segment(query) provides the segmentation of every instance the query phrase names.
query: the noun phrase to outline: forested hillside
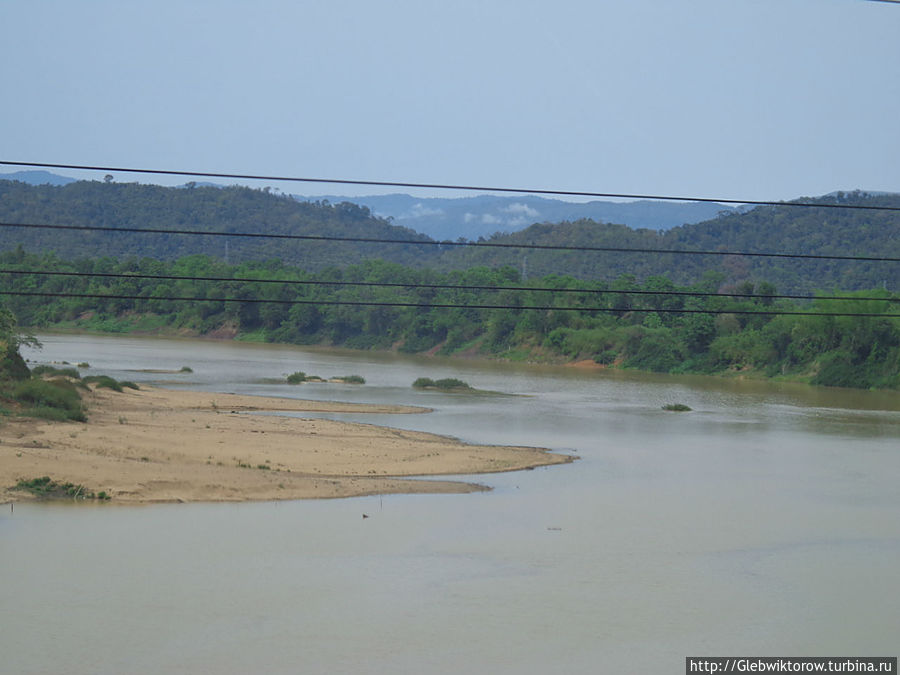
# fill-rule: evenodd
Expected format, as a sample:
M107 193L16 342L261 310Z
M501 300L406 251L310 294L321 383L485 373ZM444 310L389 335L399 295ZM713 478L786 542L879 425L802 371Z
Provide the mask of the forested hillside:
M274 239L49 230L5 227L0 230L0 250L13 250L20 244L30 251L53 251L65 259L95 256L147 256L166 261L201 252L231 262L276 259L312 272L374 259L446 271L467 269L474 266L513 266L526 277L565 274L585 279L610 281L625 273L642 280L660 274L682 285L715 279L723 289L740 282L771 282L784 292L809 293L818 289L900 288L900 264L888 262L809 260L740 256L704 256L663 253L610 253L570 250L561 251L469 246L402 245ZM238 232L432 241L427 237L372 215L367 208L350 203L304 202L263 189L202 187L170 188L132 183L77 182L62 186L36 185L0 180L0 222L196 230L210 232ZM583 247L602 247L900 257L900 213L884 211L766 206L660 232L586 220L553 224L539 223L519 232L493 235L485 243ZM851 193L818 198L815 202L900 207L900 196Z
M656 249L892 257L900 259L900 212L778 206L765 206L742 213L729 213L705 222L675 228L661 233L586 220L549 225L540 223L520 232L492 237L489 242L505 244L523 243L555 246L645 248ZM621 274L632 274L641 279L660 273L681 284L691 284L707 275L727 286L744 281L769 281L783 291L806 293L825 288L849 290L878 287L900 289L900 264L893 262L810 260L740 256L703 256L654 253L539 251L520 249L468 248L447 252L439 262L446 270L474 265L514 265L536 276L562 271L586 279L611 279ZM900 207L900 195L874 196L854 193L803 201Z
M173 188L133 183L107 183L82 181L60 186L42 185L34 186L14 181L0 181L0 222L15 223L183 230L269 234L320 235L382 239L428 240L424 236L372 216L366 208L348 203L335 204L299 202L289 197L243 187L199 187ZM310 269L349 264L374 256L411 264L438 254L434 246L419 247L250 238L47 230L23 228L0 229L0 250L9 250L21 245L30 250L53 251L67 259L94 256L146 256L169 261L185 255L203 253L237 262L275 258Z

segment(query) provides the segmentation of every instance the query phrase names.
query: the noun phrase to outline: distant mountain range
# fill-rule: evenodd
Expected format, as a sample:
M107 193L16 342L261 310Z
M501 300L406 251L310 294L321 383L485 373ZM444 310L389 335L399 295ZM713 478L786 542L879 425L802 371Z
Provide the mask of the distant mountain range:
M682 225L711 219L723 212L733 212L735 207L712 203L686 202L681 203L645 200L628 202L594 201L583 203L526 195L511 196L483 195L459 198L421 198L404 194L352 197L331 195L315 196L292 195L300 201L327 201L333 204L349 202L367 207L374 215L392 220L394 224L425 234L434 239L446 240L487 238L496 233L513 233L534 224L589 219L601 222L624 224L636 229L666 230ZM0 179L20 181L32 185L63 186L76 180L45 171L36 170L0 174ZM209 182L194 182L195 187L221 187Z
M685 255L658 252L671 250L885 257L900 258L900 214L900 195L876 195L858 191L802 200L811 204L891 207L885 210L776 206L762 206L745 211L727 210L711 219L664 230L641 229L584 218L553 223L538 222L517 231L498 232L485 239L500 246L433 246L434 240L454 240L461 236L430 237L399 224L410 220L373 216L369 207L347 202L306 201L264 189L212 186L166 187L136 183L80 181L54 186L44 174L40 185L0 179L0 222L11 223L203 231L210 236L154 233L106 233L95 231L54 231L29 227L0 227L0 251L54 252L66 259L105 256L112 258L145 257L167 260L202 253L234 263L277 260L312 271L377 259L409 266L442 270L508 266L525 277L559 274L608 281L627 274L643 280L661 274L680 284L694 284L705 278L711 287L725 287L748 280L773 282L779 290L805 292L820 289L900 288L900 269L894 261L774 258L737 255ZM511 218L538 219L528 210L555 200L502 199L485 196L470 201L482 204L482 215L500 209ZM444 200L409 200L397 197L394 202L419 211ZM265 234L315 237L323 240L256 237ZM646 253L596 250L612 248L641 249ZM410 241L409 245L393 245L379 240ZM343 237L356 241L328 240Z
M395 224L406 227L440 240L452 240L462 237L473 241L481 237L487 238L496 233L509 233L519 231L535 223L550 223L588 219L600 222L623 224L636 229L667 230L677 226L711 219L723 212L733 212L736 208L714 203L690 202L681 203L645 200L628 202L594 201L579 203L528 195L510 196L483 195L460 198L417 198L403 193L378 196L350 197L330 196L306 197L294 195L298 199L313 201L326 200L333 203L347 201L365 206L378 216L392 219Z
M11 173L0 174L0 179L5 180L20 181L32 185L47 185L62 186L78 180L41 170L30 170L28 171L19 171Z

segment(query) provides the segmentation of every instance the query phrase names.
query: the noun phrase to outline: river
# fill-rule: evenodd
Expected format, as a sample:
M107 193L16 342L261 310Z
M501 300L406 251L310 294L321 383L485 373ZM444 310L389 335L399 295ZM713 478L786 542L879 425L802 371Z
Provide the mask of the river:
M145 338L47 335L41 351L26 350L30 360L90 362L88 373L200 390L429 406L431 415L329 416L452 435L474 442L542 446L581 457L573 464L473 478L494 488L490 492L465 495L392 495L340 500L122 507L106 504L22 504L0 511L0 544L6 582L1 585L0 670L12 673L335 673L510 673L683 672L685 655L896 656L900 608L900 395L760 382L437 359L268 345ZM459 377L476 388L510 395L481 396L413 390L410 383L418 377ZM285 385L274 381L298 370L326 377L359 373L368 381L362 386L330 384ZM665 403L687 403L693 412L665 413ZM193 373L159 374L147 370L178 370L186 365Z

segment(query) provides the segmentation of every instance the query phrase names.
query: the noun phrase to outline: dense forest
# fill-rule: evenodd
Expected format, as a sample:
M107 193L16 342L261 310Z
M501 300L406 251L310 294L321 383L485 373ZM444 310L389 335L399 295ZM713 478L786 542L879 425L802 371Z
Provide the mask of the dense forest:
M659 232L585 220L555 224L537 224L514 234L495 235L489 241L508 245L522 243L557 246L643 248L651 249L887 257L900 258L900 213L888 211L780 206L761 206L745 212L725 212L716 219ZM533 251L471 247L447 252L439 263L446 269L479 265L526 264L529 272L538 276L563 270L579 278L613 278L621 274L633 274L641 280L660 273L681 284L689 284L711 271L722 273L725 284L766 280L785 292L810 293L823 288L853 290L876 287L900 289L900 265L894 262L844 261L714 255L710 256L655 253L593 253L573 251ZM876 196L854 193L802 200L807 203L858 205L900 208L900 195Z
M789 377L826 385L858 387L900 387L900 319L892 316L818 316L816 312L896 315L900 296L881 289L846 294L847 299L818 299L807 302L778 298L774 284L744 281L721 295L722 273L708 272L700 283L682 287L659 275L640 281L633 275L622 275L610 282L580 280L567 274L523 280L517 267L479 267L441 272L374 260L312 272L274 260L230 265L210 256L192 255L170 262L148 258L84 258L69 261L50 253L28 253L22 247L0 255L2 301L25 327L66 327L86 330L228 336L242 339L449 354L473 354L555 362L590 359L600 365L665 372L734 373ZM16 293L52 294L38 299ZM102 297L62 297L80 294Z
M892 262L845 261L643 253L535 250L478 246L435 246L430 238L373 216L367 208L349 203L305 202L264 189L193 186L174 188L127 183L81 181L59 186L0 181L0 222L124 228L188 229L197 231L397 239L433 243L401 245L235 237L64 231L3 227L0 250L11 250L21 244L29 251L52 251L67 259L106 255L114 257L147 256L166 262L199 252L233 263L276 258L311 272L357 264L375 258L408 266L449 271L472 268L512 266L529 278L563 273L583 279L610 282L627 273L642 282L654 276L664 276L677 284L690 285L709 273L720 274L723 284L770 282L784 292L809 293L817 289L900 288L900 265ZM495 235L480 243L512 245L523 244L582 247L606 247L900 257L900 212L805 207L765 206L742 212L729 212L709 221L678 227L662 232L588 220L553 224L537 223L519 232ZM830 204L900 207L899 195L871 195L855 191L803 201Z
M34 186L16 181L0 181L0 222L112 228L133 228L278 235L302 235L431 241L427 237L372 216L367 208L348 203L337 204L301 202L265 189L200 187L173 188L133 183L81 181L61 186L44 185ZM135 255L170 260L200 252L236 262L276 257L309 269L356 263L373 256L407 264L429 259L438 253L435 246L426 246L336 242L247 237L198 236L146 233L113 233L79 230L55 231L33 228L5 227L0 238L0 250L9 250L21 244L30 250L53 251L67 258L91 257L100 254L117 257Z

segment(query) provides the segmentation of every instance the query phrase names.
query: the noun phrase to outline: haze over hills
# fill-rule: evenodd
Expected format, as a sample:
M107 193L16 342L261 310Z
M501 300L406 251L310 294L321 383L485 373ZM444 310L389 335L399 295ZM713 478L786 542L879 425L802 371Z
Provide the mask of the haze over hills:
M666 230L680 225L708 220L724 212L733 212L734 207L714 203L692 202L681 203L644 200L627 202L595 201L580 203L529 195L506 196L488 195L458 198L417 198L403 193L378 196L350 197L330 196L308 197L294 196L308 201L327 200L331 202L349 201L368 207L375 215L392 219L394 223L417 231L439 240L454 240L460 237L473 240L500 232L507 233L521 230L535 223L570 221L584 219L623 224L636 228Z
M59 186L0 180L0 220L7 222L197 230L211 232L351 237L365 239L397 239L421 242L413 245L211 236L57 231L29 228L0 228L0 250L53 251L62 258L144 256L167 261L190 254L205 254L234 262L276 259L311 271L340 267L375 258L410 266L446 270L485 266L511 266L524 277L564 274L582 278L612 280L626 273L642 279L661 274L682 285L706 281L721 288L745 281L769 281L782 291L809 292L818 289L900 288L900 266L892 262L775 259L743 256L709 256L567 250L563 251L427 245L434 239L372 214L367 207L349 203L309 202L261 189L232 186L179 188L131 183L81 181ZM702 222L675 227L663 232L583 219L530 225L519 231L499 233L486 239L489 243L563 246L786 253L900 257L900 216L897 212L774 206L733 211ZM900 195L873 195L856 191L803 201L900 207Z
M5 180L18 181L33 185L54 185L59 186L78 181L75 179L59 175L43 170L28 170L9 173L0 173L0 179Z

